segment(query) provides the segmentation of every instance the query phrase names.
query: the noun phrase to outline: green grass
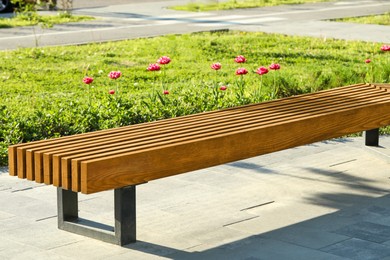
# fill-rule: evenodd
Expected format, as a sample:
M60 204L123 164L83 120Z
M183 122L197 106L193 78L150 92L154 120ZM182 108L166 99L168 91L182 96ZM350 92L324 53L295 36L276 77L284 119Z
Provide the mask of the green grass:
M0 52L0 165L7 165L7 147L11 144L132 124L268 100L274 97L283 97L367 81L390 83L390 53L380 52L381 44L302 37L295 37L273 34L238 32L218 32L178 35L78 46L34 48ZM148 65L164 54L172 59L171 63L162 67L161 71L146 71ZM263 80L254 71L261 66L269 66L272 62L281 64L281 69L262 76ZM245 87L240 88L241 77L234 74L238 67L244 67L250 72L242 78ZM119 69L124 75L115 81L107 77L108 72ZM238 55L244 55L248 61L241 64L234 63L234 58ZM82 80L85 75L93 77L95 81L90 85L83 84ZM211 64L219 61L223 65L221 70L215 71L210 68ZM229 87L225 92L218 89L223 85ZM170 90L170 95L162 95L162 90ZM107 94L110 89L116 89L115 95ZM373 61L368 64L364 62L368 57ZM278 86L279 90L275 96L274 86Z
M251 8L271 6L281 5L288 4L302 4L307 3L326 2L330 2L335 0L230 0L224 1L212 0L207 1L209 2L201 1L197 2L195 1L186 5L175 6L171 8L175 10L188 11L192 11L196 12L201 11L224 10L234 9L241 8Z
M358 17L336 19L332 21L343 22L357 23L368 24L374 24L390 26L390 12L388 12L386 13L381 15L377 15Z
M95 18L88 16L78 16L72 15L68 13L59 13L56 15L40 15L34 12L29 13L28 12L24 13L19 13L14 16L10 18L0 18L0 28L7 28L27 26L32 26L40 24L47 27L50 27L55 24L59 24L66 23L92 20Z

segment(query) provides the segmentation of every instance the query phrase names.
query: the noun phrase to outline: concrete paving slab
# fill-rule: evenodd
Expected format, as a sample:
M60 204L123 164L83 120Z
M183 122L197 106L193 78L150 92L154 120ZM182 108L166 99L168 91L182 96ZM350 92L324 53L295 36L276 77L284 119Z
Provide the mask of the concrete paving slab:
M382 210L383 214L376 214L377 207L387 208L390 204L390 200L389 195L385 195L374 199L367 199L365 202L364 200L360 203L356 202L363 198L359 196L354 198L356 199L355 204L351 206L341 207L341 209L332 213L315 218L305 222L298 224L303 228L313 228L319 231L334 232L347 226L358 223L362 221L369 221L375 223L386 225L390 224L389 214ZM342 201L346 196L340 196L339 200ZM370 210L374 208L374 213Z
M14 216L9 218L1 220L0 221L0 232L3 233L9 230L12 230L20 228L26 228L34 224L35 224L35 220L27 217L18 216Z
M383 225L365 221L362 221L343 227L340 229L334 231L335 233L343 235L360 239L377 243L383 243L390 240L390 226L386 225Z
M18 259L22 260L27 259L54 259L69 260L73 259L56 254L46 250L39 249L35 247L7 239L5 239L0 236L0 259L13 259L17 260Z
M18 196L13 195L16 193L6 193L2 194L3 200L4 200L2 204L3 208L7 213L19 216L25 216L37 220L46 218L56 216L56 206L55 202L50 203L51 200L55 199L55 194L51 193L50 191L45 194L41 193L42 195L41 200L22 194ZM48 197L48 202L45 202L43 198Z
M259 259L263 260L272 259L320 259L327 260L331 259L338 260L345 259L332 254L299 246L294 244L286 243L277 240L267 239L257 236L252 236L246 239L241 240L210 250L206 250L201 247L193 249L197 250L191 254L184 252L180 252L170 255L169 254L170 259L222 259L220 260L229 259L233 260L238 259Z
M261 234L284 227L309 220L316 217L334 212L326 208L300 203L293 199L289 200L285 199L281 201L273 203L267 206L262 207L256 210L259 217L251 219L227 226L228 228L249 233L254 235Z
M278 240L297 245L313 249L319 249L341 242L350 238L350 237L342 234L338 235L332 232L323 231L319 231L315 226L311 227L304 227L297 225L292 225L294 226L287 227L280 230L275 230L266 234L260 236L269 239Z
M119 255L124 254L129 251L128 249L119 247L114 247L111 245L100 241L89 240L85 240L75 243L70 243L63 246L57 247L50 250L53 255L59 255L67 257L74 260L76 255L78 259L91 259L91 255L93 255L97 258L94 259L105 259ZM77 252L77 256L75 253L73 252Z
M361 260L379 260L389 256L390 252L389 248L384 246L380 244L354 238L347 240L330 246L322 249L322 251L350 259Z
M80 241L85 240L85 238L74 234L57 229L57 218L53 218L48 220L38 221L28 226L25 226L18 228L10 230L6 230L1 234L8 239L18 243L49 251L54 248L61 247L73 243Z

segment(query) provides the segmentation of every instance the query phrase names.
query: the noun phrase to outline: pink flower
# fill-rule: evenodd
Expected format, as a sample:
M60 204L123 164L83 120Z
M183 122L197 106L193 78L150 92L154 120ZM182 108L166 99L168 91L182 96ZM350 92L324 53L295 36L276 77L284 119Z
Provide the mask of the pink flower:
M226 86L222 86L221 85L220 90L223 91L227 90L227 87Z
M256 72L257 74L262 75L267 74L269 71L266 67L262 66L260 67L256 70Z
M164 90L163 93L165 95L167 95L171 93L167 90Z
M109 93L111 95L115 94L115 90L109 90L108 94Z
M219 63L213 63L211 66L211 67L213 70L217 70L221 69L221 64Z
M172 61L171 60L170 58L166 56L161 56L163 57L160 57L157 61L158 64L163 65L168 64Z
M86 76L86 77L83 78L83 82L86 84L91 84L92 83L94 79L91 77Z
M245 57L241 55L240 55L236 57L234 61L237 63L245 63L247 61Z
M371 63L371 60L370 59L366 59L365 62L365 63L369 64L367 63Z
M162 68L157 64L156 63L154 64L149 64L148 68L146 69L149 71L158 71Z
M280 65L277 63L272 63L269 67L269 69L274 70L279 70L280 69Z
M111 71L108 76L112 79L119 79L117 78L121 77L122 73L119 71Z
M381 50L384 51L390 51L390 45L383 45L382 47L381 45Z
M237 69L235 74L238 75L244 75L248 73L248 71L244 68L241 68Z

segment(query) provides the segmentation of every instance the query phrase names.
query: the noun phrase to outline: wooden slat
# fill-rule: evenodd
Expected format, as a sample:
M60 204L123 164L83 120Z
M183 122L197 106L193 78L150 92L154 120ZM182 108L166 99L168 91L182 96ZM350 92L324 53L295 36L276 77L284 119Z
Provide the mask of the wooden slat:
M35 168L34 166L35 174L35 181L39 183L44 183L43 170L43 154L37 153L35 153L34 156L34 162Z
M17 150L16 146L10 146L8 149L9 168L9 175L13 176L17 176Z

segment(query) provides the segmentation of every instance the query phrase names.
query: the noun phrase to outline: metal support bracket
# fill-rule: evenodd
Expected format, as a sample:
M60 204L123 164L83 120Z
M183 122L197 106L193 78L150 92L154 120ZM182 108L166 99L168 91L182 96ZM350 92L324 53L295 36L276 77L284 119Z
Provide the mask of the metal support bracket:
M379 146L379 128L374 129L365 131L365 145L368 146Z
M125 245L136 241L136 186L129 186L124 188L114 189L114 196L115 227L109 226L89 220L79 218L78 213L78 193L60 188L57 188L58 225L58 228L70 232L96 239L106 242L119 245Z

